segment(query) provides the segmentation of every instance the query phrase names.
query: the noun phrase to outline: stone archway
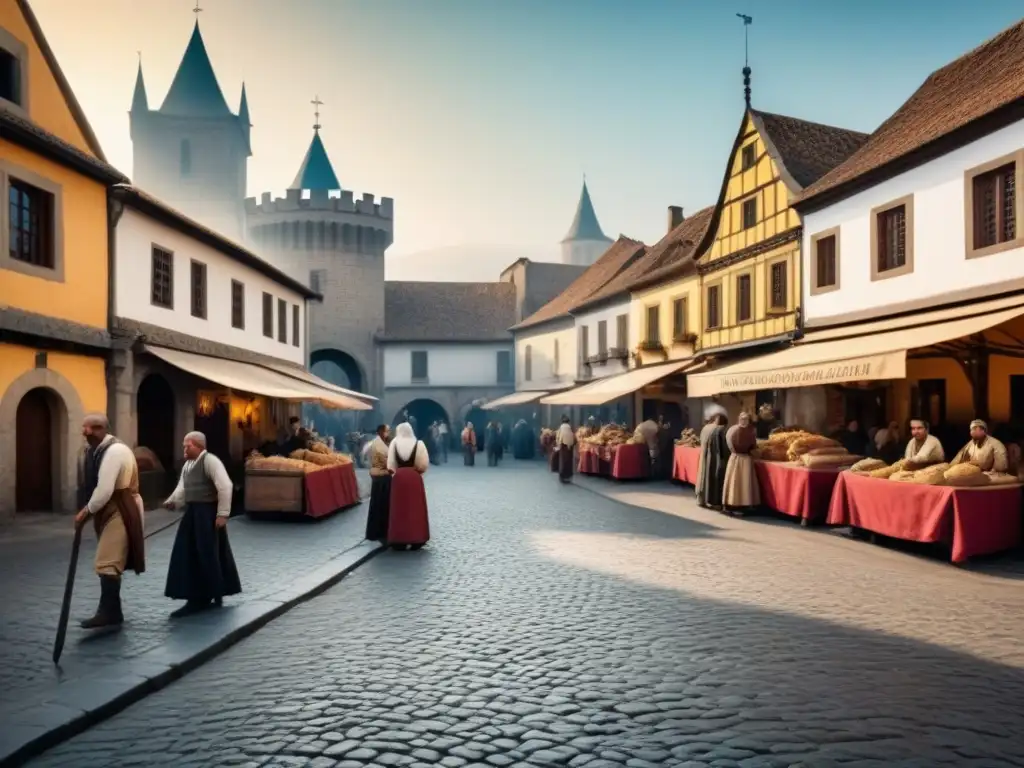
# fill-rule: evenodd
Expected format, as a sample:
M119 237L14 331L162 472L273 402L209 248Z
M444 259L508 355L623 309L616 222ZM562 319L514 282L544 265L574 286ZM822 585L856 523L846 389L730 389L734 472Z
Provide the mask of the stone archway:
M408 402L396 412L392 421L392 425L397 425L406 419L406 412L414 426L418 438L424 439L430 425L436 421L442 421L452 427L451 420L445 408L435 400L427 398L417 398Z
M137 430L136 446L147 448L152 451L160 461L165 471L173 471L177 454L176 438L176 397L173 389L165 377L158 373L148 373L139 385L136 396Z
M332 384L358 392L366 392L367 380L364 368L353 355L335 348L326 348L313 351L310 357L310 371ZM334 436L337 445L345 445L347 435L351 432L370 429L373 418L371 411L349 411L324 408L314 404L305 404L302 410L303 418L314 423L316 430L321 434Z
M49 413L51 472L52 491L50 504L55 511L74 511L76 506L77 470L77 450L82 441L80 430L84 412L80 397L72 384L60 374L50 369L38 368L27 371L11 383L0 399L0 520L13 518L17 510L18 448L17 428L19 407L25 397L37 389L44 392L33 394L28 407L38 409L45 402ZM22 413L23 422L28 414Z

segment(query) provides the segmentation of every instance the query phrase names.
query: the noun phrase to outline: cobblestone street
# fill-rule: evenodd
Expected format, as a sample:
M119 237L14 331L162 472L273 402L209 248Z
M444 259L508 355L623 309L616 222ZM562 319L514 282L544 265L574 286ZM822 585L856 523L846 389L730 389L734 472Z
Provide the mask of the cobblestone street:
M540 466L509 463L499 468L433 467L427 477L433 540L424 551L379 555L322 596L298 607L185 678L30 763L34 767L241 766L332 768L417 765L478 766L530 765L646 768L655 765L767 768L777 766L1024 766L1024 581L970 571L789 524L728 518L695 508L690 491L580 482L564 488ZM274 566L265 556L247 564L243 576ZM130 586L130 608L138 611L140 589Z

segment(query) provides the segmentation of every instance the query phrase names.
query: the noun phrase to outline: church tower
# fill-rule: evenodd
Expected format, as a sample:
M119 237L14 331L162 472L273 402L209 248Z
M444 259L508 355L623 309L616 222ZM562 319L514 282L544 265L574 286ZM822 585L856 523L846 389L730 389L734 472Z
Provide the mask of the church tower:
M572 224L567 234L561 243L563 263L581 266L590 266L609 248L613 241L604 234L597 219L587 186L584 180L580 198Z
M130 129L133 146L133 179L134 183L196 220L230 238L241 241L244 235L244 203L247 179L247 160L251 156L249 111L243 83L237 115L232 113L220 88L206 49L197 20L180 64L167 94L159 109L150 110L140 61L130 113Z
M340 184L320 134L319 108L322 104L317 97L313 102L317 111L313 135L295 178L283 197L274 199L270 193L244 201L249 242L281 269L310 285L324 300L311 305L308 334L309 362L316 373L341 386L380 396L383 364L375 337L384 330L384 302L385 252L393 240L393 199L365 193L358 199ZM323 368L340 369L340 379Z

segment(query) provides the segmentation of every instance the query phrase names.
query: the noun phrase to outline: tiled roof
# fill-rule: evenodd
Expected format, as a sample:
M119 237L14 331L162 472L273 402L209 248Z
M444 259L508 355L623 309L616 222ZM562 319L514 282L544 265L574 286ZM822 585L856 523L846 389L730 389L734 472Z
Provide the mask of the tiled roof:
M874 132L862 148L847 160L804 191L799 200L803 202L823 193L848 184L873 171L881 172L884 167L998 110L1024 98L1024 19L972 51L931 74L912 96Z
M168 92L160 109L160 113L193 117L226 117L231 115L209 58L197 20L191 37Z
M648 256L642 260L642 269L633 274L625 286L630 289L651 285L684 272L688 265L692 265L698 255L698 250L713 219L716 206L709 206L688 217L657 243L649 249Z
M385 328L382 341L454 342L511 341L508 329L515 321L516 303L515 287L512 283L496 282L478 283L387 281L385 285Z
M782 166L781 173L798 186L791 191L797 192L813 183L855 153L869 138L868 134L781 115L754 110L750 110L751 115L768 147L770 153Z
M295 179L289 189L327 191L341 190L341 186L326 151L317 129Z
M646 246L641 242L621 235L598 260L588 268L561 293L530 316L515 326L513 330L521 330L539 325L558 318L568 316L571 310L606 285L622 271L628 267L645 252Z
M66 166L70 167L87 176L103 183L110 184L125 182L127 178L120 171L49 132L34 122L20 115L0 107L0 138L20 144L49 157Z
M577 241L599 241L603 240L612 241L603 232L599 224L589 193L586 183L584 180L580 198L574 218L569 230L562 242Z

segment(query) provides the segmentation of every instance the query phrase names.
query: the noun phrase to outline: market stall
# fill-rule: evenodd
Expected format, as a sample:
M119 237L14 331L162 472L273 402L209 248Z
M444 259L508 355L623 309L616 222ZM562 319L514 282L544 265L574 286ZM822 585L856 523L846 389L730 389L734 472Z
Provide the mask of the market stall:
M827 520L830 525L846 525L895 539L926 543L939 543L951 546L951 562L962 563L971 557L999 552L1019 546L1022 541L1021 487L1014 477L997 473L983 473L970 465L939 466L913 471L888 468L871 473L842 472L835 485Z
M632 443L623 443L612 449L611 468L611 478L618 480L636 480L650 478L651 470L651 463L649 450L646 444Z
M344 454L327 452L316 444L317 450L296 450L291 457L251 455L246 462L244 496L246 513L292 513L318 518L360 503L360 498L353 461Z
M680 439L676 441L674 447L672 479L681 482L696 485L697 481L700 455L700 448L699 437L693 428L687 428L682 431Z

